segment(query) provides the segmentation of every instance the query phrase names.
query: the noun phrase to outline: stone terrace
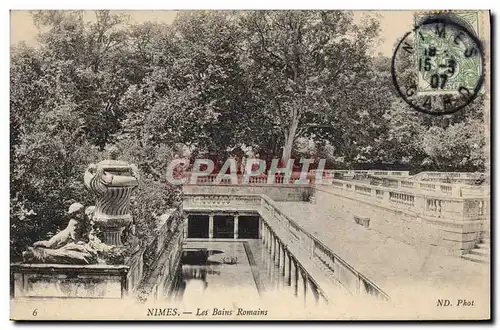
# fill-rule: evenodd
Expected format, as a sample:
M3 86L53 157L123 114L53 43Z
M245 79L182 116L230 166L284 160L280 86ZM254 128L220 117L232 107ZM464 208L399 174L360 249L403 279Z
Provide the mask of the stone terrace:
M432 246L423 247L410 245L371 229L356 225L352 218L347 219L338 213L327 212L317 205L306 202L277 202L284 213L291 217L306 230L315 236L358 271L364 274L383 289L391 296L398 291L403 283L410 285L418 284L430 288L441 288L452 285L456 288L470 289L474 287L489 290L489 283L479 283L478 280L483 280L489 277L489 265L470 262L455 256L447 256L442 254Z

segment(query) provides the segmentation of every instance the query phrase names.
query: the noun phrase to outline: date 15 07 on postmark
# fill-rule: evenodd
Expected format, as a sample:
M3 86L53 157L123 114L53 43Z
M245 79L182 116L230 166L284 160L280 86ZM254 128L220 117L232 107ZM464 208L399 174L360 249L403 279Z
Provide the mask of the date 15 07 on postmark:
M392 59L391 73L394 84L399 95L415 110L432 115L443 115L453 113L463 108L477 96L482 86L484 79L484 54L482 44L474 31L462 23L451 14L427 17L416 26L414 30L407 33L398 44Z

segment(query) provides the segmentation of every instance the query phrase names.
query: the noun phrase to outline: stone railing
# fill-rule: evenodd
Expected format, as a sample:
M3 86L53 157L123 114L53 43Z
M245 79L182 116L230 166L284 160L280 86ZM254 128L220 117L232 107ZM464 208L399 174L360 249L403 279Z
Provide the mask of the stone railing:
M435 181L442 182L446 181L453 182L473 182L481 179L485 177L485 173L479 172L436 172L424 171L426 172L421 172L411 177L412 180L429 181Z
M167 212L159 217L159 222L157 226L157 234L143 247L141 256L142 272L140 275L140 282L134 283L133 290L136 291L140 300L146 299L151 293L157 283L160 268L163 274L172 274L176 271L180 257L182 245L182 234L183 218L177 209L171 209ZM168 286L172 283L164 283L162 285ZM173 250L175 255L171 255ZM168 254L167 258L164 254ZM171 260L177 260L174 262Z
M224 184L199 184L197 185L184 185L183 190L184 194L201 196L204 195L230 195L243 196L264 194L277 201L308 201L312 191L312 185L288 184L244 184L240 185ZM224 206L224 201L221 196L220 204ZM197 204L204 203L201 199L196 202Z
M132 292L136 291L144 279L151 271L155 266L163 250L169 246L170 242L176 231L180 231L176 228L180 225L181 218L175 209L171 209L166 213L159 217L159 221L157 227L157 234L152 238L126 261L127 266L129 266L129 269L127 277L128 285L128 290Z
M124 265L108 265L104 264L88 265L40 264L11 264L11 297L16 298L105 298L113 299L123 298L140 290L140 294L144 295L144 287L151 282L151 275L157 268L161 268L164 274L174 274L180 258L182 243L181 217L176 212L172 211L160 218L160 222L156 236L126 259ZM170 259L178 261L167 263L167 270L162 263L165 251L171 252ZM162 281L162 285L167 286L173 282L174 277L167 280Z
M303 184L300 179L301 177L301 172L293 172L287 180L283 174L276 174L274 177L274 181L270 180L269 175L263 174L250 176L245 180L245 176L240 174L236 175L234 181L227 177L222 178L222 176L218 179L216 174L205 175L197 177L195 182L192 182L192 173L188 172L183 174L184 185L254 185L271 184L269 183L280 185L299 184ZM356 175L407 178L409 177L409 171L391 171L369 170L310 170L305 176L309 183L314 183L320 174L321 180L327 180L336 178L351 177L355 177Z
M422 191L439 195L458 197L471 197L480 198L487 195L485 186L474 186L456 182L469 182L466 180L477 180L483 173L435 172L422 172L423 176L417 175L412 177L408 176L408 171L376 171L378 170L357 171L325 170L321 181L318 181L316 176L317 171L310 171L311 182L317 185L338 185L334 180L341 180L344 178L355 178L360 175L362 179L369 179L371 185L410 190ZM450 183L440 182L437 178L445 179L448 173L453 179ZM436 180L423 180L428 177L432 177ZM364 190L358 187L358 191Z
M321 184L332 179L355 178L359 176L367 178L388 185L396 187L413 188L420 188L425 190L441 192L448 194L453 194L450 189L451 185L458 183L472 183L484 177L484 173L476 172L422 172L413 176L409 176L409 171L357 170L310 170L305 177L311 183ZM191 182L192 173L186 172L183 176L186 185L260 185L272 183L277 185L304 184L299 180L302 172L293 172L287 180L283 174L276 174L273 182L267 174L254 175L247 178L243 175L239 174L235 176L234 183L229 177L219 178L214 174L196 177L196 182ZM317 183L318 175L321 181Z
M450 219L454 221L467 220L480 220L486 218L487 206L488 197L483 194L481 197L461 197L454 194L454 186L452 185L406 181L408 183L413 183L415 185L406 187L404 185L405 181L399 179L393 182L398 182L398 186L389 186L373 185L366 183L359 183L355 181L333 180L331 185L327 186L317 186L326 189L329 187L347 197L362 199L365 202L369 202L399 210L404 210L429 217Z
M184 194L184 211L217 210L241 210L258 212L266 222L287 246L290 251L309 274L312 279L316 281L318 288L323 296L332 298L328 291L326 282L337 282L352 294L367 294L388 299L388 295L366 277L357 271L318 239L309 233L291 218L281 211L274 201L266 195L258 194L250 195L200 194ZM325 263L334 265L333 278L326 274L320 274Z
M312 279L317 279L320 272L324 280L317 283L321 294L328 299L335 299L335 293L329 294L328 286L328 281L334 281L334 283L338 283L351 294L360 294L369 295L384 299L389 299L389 296L365 276L356 270L327 246L319 239L311 234L291 218L281 211L279 207L275 204L273 200L266 196L262 196L262 203L260 213L264 221L268 223L273 230L287 246L287 249L293 254L309 273ZM324 266L330 269L329 276L316 269L318 265L322 270Z
M269 176L266 174L255 175L249 176L245 179L244 175L239 174L235 176L235 180L233 181L228 177L224 177L217 178L217 174L213 174L202 176L197 177L195 182L192 182L192 173L188 172L183 174L184 185L256 185L262 185L271 183L275 185L280 185L301 184L301 182L299 181L301 173L299 172L294 172L290 175L289 179L285 179L285 176L281 174L276 174L274 177L274 181L270 181ZM307 179L312 179L311 175L307 175Z
M320 182L315 182L314 187L331 187L336 191L342 191L344 195L362 197L364 201L371 201L400 210L406 210L426 216L439 218L460 219L473 219L482 218L486 211L489 195L487 186L472 186L461 184L453 184L425 181L414 181L408 178L400 178L371 176L369 180L345 180L325 178ZM225 208L251 206L256 202L255 198L249 196L264 194L276 200L284 194L288 196L293 193L281 191L286 187L296 187L292 185L273 185L253 183L248 185L232 185L198 184L199 189L190 189L196 185L189 185L185 186L187 194L196 194L196 198L190 197L183 203L187 208L194 207L202 209L209 209L213 207ZM302 200L301 196L308 191L294 191L291 200ZM263 189L249 188L258 186ZM213 182L211 178L207 177L209 182ZM267 182L263 178L261 182ZM230 198L231 194L236 198ZM299 185L295 189L303 186Z
M317 170L311 170L306 177L308 183L301 182L300 178L301 172L294 172L288 180L282 175L274 175L274 182L270 180L269 176L264 174L253 176L246 178L242 175L237 175L234 182L227 178L221 179L217 179L217 175L213 175L201 176L196 179L196 183L191 183L191 173L185 173L184 177L186 181L184 186L234 186L274 186L278 187L293 186L332 185L339 185L334 181L361 175L363 179L369 180L372 186L382 186L407 190L424 191L428 194L435 194L441 196L466 197L480 198L485 196L485 189L481 186L476 186L454 183L446 183L434 181L419 181L415 179L418 176L408 177L409 171L390 171L368 170L324 170L321 178L317 177L319 174ZM457 173L464 176L468 175L472 177L476 173ZM358 180L353 180L353 184L358 185ZM428 172L431 173L441 173L439 172ZM361 190L365 188L355 188Z
M458 197L462 197L462 188L467 188L469 187L461 184L452 184L435 182L423 181L417 181L406 179L402 179L383 177L372 176L370 179L370 185L375 186L381 186L393 188L397 188L411 190L419 191L419 190L434 194L451 196ZM478 190L473 190L470 194L480 193Z
M329 170L312 170L308 172L312 177L316 178L318 172L322 172L322 178L332 178L353 177L357 175L374 175L379 176L402 177L409 177L409 171L395 171L389 170L391 171L383 170L338 170L333 169Z
M344 286L350 293L357 294L364 294L374 296L377 298L389 299L389 296L385 293L376 285L365 276L357 271L341 258L330 250L327 246L315 239L314 246L313 255L319 260L331 271L336 274L336 280Z
M253 210L260 207L261 195L234 194L230 195L213 193L208 193L206 194L184 194L183 205L184 210L188 211L195 210L211 210L215 209L217 210L234 209L238 210L243 209Z

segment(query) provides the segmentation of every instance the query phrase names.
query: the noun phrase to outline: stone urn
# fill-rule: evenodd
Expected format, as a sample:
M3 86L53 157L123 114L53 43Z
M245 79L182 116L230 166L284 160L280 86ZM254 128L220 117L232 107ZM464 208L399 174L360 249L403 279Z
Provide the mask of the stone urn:
M131 192L138 186L139 177L137 167L124 161L109 159L96 164L91 164L87 169L84 176L84 181L86 186L96 197L95 212L93 218L95 226L103 233L103 239L105 244L118 246L122 245L121 239L121 235L124 229L133 222L129 209Z

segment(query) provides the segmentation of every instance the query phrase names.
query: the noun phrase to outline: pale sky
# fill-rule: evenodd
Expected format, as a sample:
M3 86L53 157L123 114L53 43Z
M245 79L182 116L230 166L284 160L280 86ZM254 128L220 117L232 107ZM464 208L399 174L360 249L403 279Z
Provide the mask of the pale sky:
M372 14L376 13L381 24L380 39L374 50L375 54L380 52L386 56L392 56L394 42L400 38L406 33L412 29L413 19L413 13L409 11L355 11L355 19L358 19L365 14ZM29 11L12 10L10 14L11 25L10 44L13 45L21 41L25 41L30 45L36 45L36 39L37 29L34 25ZM131 11L122 11L130 16L130 23L140 23L148 21L157 22L171 23L174 19L177 13L176 11L158 10L135 10ZM89 18L93 16L92 12L88 12Z

